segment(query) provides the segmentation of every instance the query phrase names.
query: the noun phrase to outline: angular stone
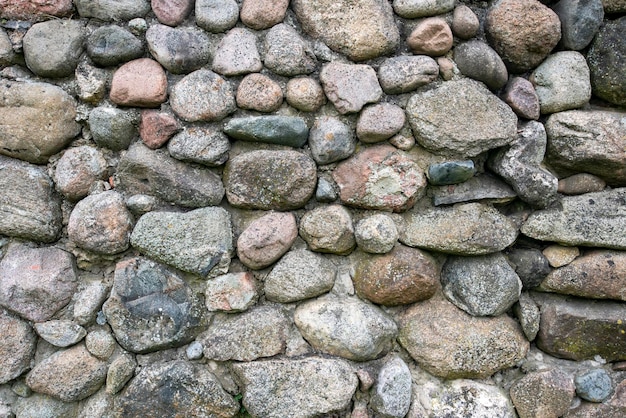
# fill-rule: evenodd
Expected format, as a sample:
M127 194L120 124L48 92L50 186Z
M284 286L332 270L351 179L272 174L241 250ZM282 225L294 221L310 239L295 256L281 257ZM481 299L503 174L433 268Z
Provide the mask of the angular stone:
M137 249L154 259L182 270L205 277L214 277L227 272L233 252L231 220L229 213L219 207L205 207L184 213L168 212L149 212L142 216L137 223L131 236L131 244Z
M288 81L286 89L285 97L289 105L294 107L299 110L307 112L313 112L319 109L327 101L322 88L318 81L313 78L305 77L301 77L299 78L293 78Z
M239 108L253 110L268 113L278 110L283 102L283 96L281 88L279 84L270 78L262 74L255 73L245 76L238 86L236 97L236 101Z
M410 212L403 216L406 223L405 229L400 235L400 242L406 245L435 251L461 255L483 255L500 251L511 245L517 237L518 231L512 221L492 207L479 203L467 203L444 208L434 208Z
M317 118L309 133L309 145L314 160L321 165L329 164L347 158L353 154L356 147L356 140L353 129L344 123L340 119L330 116L322 116Z
M214 127L206 126L191 126L185 128L183 131L173 137L170 141L167 148L170 155L178 160L202 164L210 167L223 165L227 160L229 155L230 146L230 142L221 130Z
M366 107L361 113L357 121L356 130L357 136L362 142L369 143L379 142L388 139L400 131L405 124L406 118L404 111L401 107L388 103L382 103Z
M55 179L58 190L67 198L71 200L79 200L87 195L93 183L99 180L105 180L107 173L107 163L101 151L96 148L88 146L80 146L68 149L58 161L55 172Z
M87 325L93 322L104 301L109 296L110 287L100 281L95 281L85 285L85 287L74 295L73 316L74 321L83 326Z
M129 31L117 25L101 26L94 30L89 36L86 43L86 49L89 56L96 65L103 66L114 66L132 60L140 58L144 52L144 47L140 39L136 37Z
M221 311L226 312L240 312L246 310L257 302L259 294L252 272L242 272L240 273L230 273L219 276L207 282L205 294L205 303L206 307L209 312Z
M207 323L202 299L173 271L148 259L137 257L118 262L115 269L113 288L110 296L104 304L102 310L115 335L117 341L124 349L136 353L144 353L183 345L191 341L203 330Z
M16 378L31 367L30 365L35 353L37 338L29 323L0 308L0 330L2 337L0 340L0 362L2 365L0 372L0 384L4 384Z
M390 94L398 94L412 91L423 85L429 84L438 78L439 71L439 67L436 61L430 57L423 55L417 56L397 56L389 58L382 62L378 69L378 76L381 86L385 93Z
M284 151L258 150L238 155L230 159L227 163L224 171L223 180L226 187L226 195L229 202L232 206L250 209L273 210L289 210L303 207L313 194L317 183L315 162L305 154L295 151L288 150Z
M0 84L0 153L12 157L39 164L47 162L50 156L57 153L69 143L80 131L80 125L74 121L77 113L75 100L61 89L53 85L45 83L26 83L3 80Z
M520 77L513 77L507 85L503 93L503 99L513 110L516 114L522 118L533 120L539 119L540 115L540 110L539 99L532 83L524 78Z
M298 235L298 230L295 216L291 213L272 212L255 220L242 232L237 241L237 254L239 259L243 264L252 269L259 269L264 268L272 264L288 251Z
M109 0L75 0L75 5L80 16L84 18L93 18L104 21L127 21L136 18L145 16L150 10L150 2L147 0L120 0L113 2Z
M194 8L194 0L151 0L151 6L152 10L159 21L160 22L166 25L173 26L178 26L183 22Z
M420 21L409 35L406 41L413 53L417 55L440 56L445 54L453 47L453 37L452 32L445 19L437 17L431 17Z
M345 64L336 62L332 62L323 66L319 77L327 97L333 104L339 113L343 114L359 112L366 103L374 103L380 100L382 96L382 91L375 72L371 66L360 64Z
M600 178L594 175L586 173L579 173L559 180L558 187L558 192L567 195L576 195L594 192L599 192L604 190L606 186L606 182Z
M244 0L241 7L240 16L241 21L247 26L256 30L268 29L280 23L284 18L289 4L289 0L281 0L277 1L273 0Z
M508 81L508 72L504 63L500 57L488 44L481 41L475 40L458 45L455 49L454 54L454 59L461 73L469 77L482 82L492 90L496 91L503 87Z
M0 0L0 18L6 19L27 20L34 20L36 21L48 19L52 16L59 17L67 16L72 11L73 7L72 0L61 0L49 3L32 2L31 0Z
M454 8L453 18L451 27L454 34L456 36L463 39L469 39L475 36L480 28L480 22L476 14L468 6L461 4Z
M0 32L0 66L4 67L12 64L16 57L12 42L7 33L3 28Z
M509 202L517 197L516 193L512 189L509 185L495 177L488 174L482 174L471 178L463 183L458 184L433 187L433 202L435 206L476 201L499 203Z
M338 205L332 205L328 206L320 206L304 214L300 221L299 233L313 251L345 255L351 252L356 244L351 214L345 207Z
M509 106L502 102L480 83L469 79L462 79L457 81L448 81L435 89L413 95L409 100L406 108L407 116L417 141L422 146L437 153L448 155L475 156L485 151L508 144L514 139L517 131L517 118Z
M134 375L135 370L137 363L132 355L128 354L124 354L114 359L110 364L107 372L106 385L106 392L113 395L119 392Z
M175 74L184 74L189 73L202 67L208 63L211 57L211 50L210 52L211 41L208 35L203 31L198 29L184 28L172 28L168 26L156 24L150 27L145 34L147 45L151 55L168 71Z
M309 131L304 119L298 117L277 115L270 115L268 116L256 116L241 118L232 118L224 127L224 132L231 137L242 140L275 144L291 146L295 148L300 148L307 140Z
M235 111L235 97L230 83L210 70L200 69L186 76L173 86L171 91L170 102L172 109L176 115L188 122L205 121L217 121L221 120L231 113Z
M383 365L379 372L374 386L371 390L371 398L370 405L373 410L384 416L393 417L404 417L407 413L411 404L411 396L412 378L409 368L403 360L399 357L393 357Z
M608 20L600 30L592 43L587 55L587 60L589 65L593 94L613 104L620 106L626 105L626 77L621 69L626 65L626 38L622 35L626 29L626 18L622 17L612 21ZM623 4L623 12L626 8Z
M473 160L466 160L464 161L451 161L440 163L430 164L426 173L429 183L436 186L463 183L473 177L476 171Z
M235 0L197 0L195 3L195 12L196 24L203 29L209 32L216 33L224 32L234 27L238 20L239 16L239 6Z
M256 43L256 38L253 33L244 28L232 28L221 40L213 57L212 70L225 76L232 76L241 75L254 72L259 72L263 67Z
M162 112L155 110L145 110L141 112L141 121L139 127L139 134L145 145L152 149L158 149L170 139L180 129L176 118L169 113Z
M23 39L23 48L24 58L29 69L40 77L55 78L60 78L72 75L78 64L86 37L83 23L77 20L53 19L45 22L37 23L30 28Z
M117 69L112 78L110 94L110 100L114 103L122 106L143 107L156 107L167 100L167 78L164 70L158 62L148 58L140 58L135 60L127 62Z
M301 74L308 74L314 71L317 64L317 60L311 47L300 35L295 29L288 25L281 23L271 28L268 32L265 38L265 46L264 65L274 73L285 76L293 76ZM277 3L265 0L261 0L270 4ZM256 0L248 0L249 4ZM285 6L288 2L285 0Z
M560 41L564 48L570 50L581 50L588 46L598 31L604 19L604 10L602 0L562 0L552 7L552 10L560 17L562 36Z
M534 341L539 330L540 320L540 312L538 306L530 296L524 291L520 296L518 302L514 305L513 310L528 341Z
M572 377L564 371L555 368L548 370L532 372L524 376L520 379L514 382L510 389L510 395L520 418L543 417L559 417L564 415L568 410L571 402L575 394L575 390Z
M392 218L384 214L374 214L358 222L355 227L355 237L358 247L363 251L374 254L382 254L387 253L393 249L399 236L396 226Z
M92 136L97 145L108 148L115 151L119 151L127 149L131 142L137 135L137 118L134 112L112 107L99 106L93 109L89 114L89 125Z
M315 198L318 202L329 203L335 201L337 198L337 194L335 190L334 182L328 180L323 177L318 178L317 190L316 188Z
M543 254L547 259L551 267L558 268L566 265L570 263L576 259L580 255L580 251L578 247L567 247L554 244L547 247L543 250Z
M529 289L538 286L541 282L551 271L549 263L545 256L538 249L530 248L512 248L507 253L507 258L524 285L524 288Z
M33 324L38 335L49 343L57 347L68 347L77 343L83 339L87 334L86 330L78 324L69 320L52 320L44 322Z
M365 209L388 210L398 212L407 211L412 205L425 194L426 179L424 174L417 164L408 158L404 153L389 145L379 145L365 149L348 160L339 164L333 172L333 177L340 189L340 198L343 203L352 206Z
M432 16L444 14L454 9L455 1L453 0L394 0L393 5L394 10L399 16L410 19L414 18Z

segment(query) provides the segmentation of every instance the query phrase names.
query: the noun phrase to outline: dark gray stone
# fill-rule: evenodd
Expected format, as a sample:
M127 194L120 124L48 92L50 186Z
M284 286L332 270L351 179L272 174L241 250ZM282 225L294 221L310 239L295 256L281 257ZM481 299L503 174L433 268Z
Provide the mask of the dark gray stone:
M309 130L305 122L302 118L296 117L276 115L264 116L240 118L233 118L225 125L223 129L226 134L236 139L259 142L291 146L297 148L301 147L307 141Z
M561 24L561 38L560 42L564 48L572 50L581 50L589 44L598 31L604 19L604 10L602 0L562 0L552 7L552 8L559 17Z
M139 58L143 55L144 49L142 42L129 31L117 25L102 26L93 31L87 40L86 45L87 53L94 63L100 66L112 66Z
M168 71L175 74L184 74L189 73L202 67L209 62L211 55L211 40L207 34L202 30L189 28L174 28L164 25L152 25L145 34L149 50L152 56Z
M512 248L507 254L507 258L513 265L515 271L521 280L525 289L530 289L538 286L549 273L550 273L551 269L547 259L540 250L528 248Z
M100 146L108 148L114 151L118 151L127 149L133 139L138 136L137 126L139 121L138 116L135 112L111 107L100 106L92 110L89 114L89 125L94 141Z
M488 174L479 174L462 183L458 184L432 187L433 202L435 206L455 204L455 203L481 201L495 203L505 203L515 199L517 195L510 186L496 177Z
M626 66L626 39L623 35L626 31L626 17L622 17L613 21L607 21L601 29L592 43L587 56L587 60L590 71L593 94L611 103L622 106L626 104L626 74L623 70Z
M230 142L226 136L218 128L207 126L190 126L174 136L169 142L167 148L171 156L179 160L198 163L209 166L218 166L224 164L228 159L230 147Z
M309 145L314 159L318 164L323 165L342 160L353 154L356 147L356 139L353 130L339 119L329 116L322 116L316 120L310 131L309 140Z
M454 60L462 74L486 84L492 90L498 90L506 84L508 79L508 72L504 63L496 51L492 49L489 45L481 41L475 40L458 45L454 51Z
M475 173L474 161L470 160L464 161L452 161L440 163L435 163L430 165L426 174L430 184L437 186L462 183L470 179Z
M593 369L577 375L574 380L577 395L583 399L592 402L602 402L610 396L613 390L613 387L611 378L605 369Z
M265 48L264 65L274 73L285 76L293 76L303 74L308 74L314 71L316 67L317 60L311 47L299 34L298 32L289 25L281 23L272 27L268 32L265 38Z
M327 203L334 202L337 198L337 194L333 186L334 182L330 182L330 181L322 177L321 176L318 180L315 196L316 200L320 202Z

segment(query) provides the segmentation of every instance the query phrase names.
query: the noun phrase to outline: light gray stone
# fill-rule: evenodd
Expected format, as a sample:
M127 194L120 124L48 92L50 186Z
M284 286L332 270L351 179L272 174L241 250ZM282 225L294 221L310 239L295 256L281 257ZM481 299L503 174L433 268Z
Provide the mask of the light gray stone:
M303 74L308 74L314 71L317 65L317 61L312 48L291 26L281 23L271 28L266 35L265 40L265 49L264 62L265 66L273 72L280 75L287 76L293 76Z
M300 220L299 234L307 243L313 251L344 255L352 251L356 244L351 214L345 207L338 205L331 205L329 206L321 206L305 213Z
M482 174L473 177L465 182L458 184L433 187L433 205L438 206L477 201L497 203L504 203L512 201L518 196L508 184L494 176L487 174Z
M254 72L259 72L263 67L258 49L257 50L256 38L253 33L244 28L232 28L221 40L214 55L212 65L212 70L220 74L227 76L241 75Z
M87 334L86 330L81 325L69 320L50 320L48 321L34 324L34 327L38 335L49 343L57 347L68 347L77 343L83 339Z
M313 158L318 164L323 165L342 160L353 154L356 147L356 140L353 130L339 119L331 116L321 116L315 120L315 122L310 131L308 140L311 150Z
M224 32L235 26L239 17L239 8L236 0L197 0L195 3L195 14L196 24L201 28L209 32L216 33Z
M403 360L399 357L393 356L383 366L379 372L374 386L371 390L371 396L370 405L373 410L385 417L394 418L403 418L407 413L411 404L411 398L412 378L409 368Z
M64 402L50 396L34 393L30 396L25 398L19 397L13 406L13 411L18 417L47 418L72 418L77 416L78 412L78 404ZM13 418L13 415L9 415L8 418Z
M75 322L81 325L86 325L92 322L95 318L103 303L107 297L110 289L107 285L100 281L97 281L86 284L85 287L74 295L73 318Z
M355 227L355 237L358 247L365 252L376 254L383 254L392 250L399 236L396 226L391 217L384 214L374 214L358 222Z
M230 142L224 133L215 127L209 126L189 126L169 140L167 148L171 156L182 161L198 163L208 166L219 166L225 163L228 159L230 147Z
M172 28L167 25L156 25L150 26L145 35L148 48L152 56L168 71L175 74L184 74L189 73L202 67L208 63L211 57L211 40L207 34L202 30L189 28Z
M431 57L424 55L419 55L415 56L398 56L386 59L382 63L378 69L378 76L380 84L385 93L390 94L395 94L406 93L414 90L421 86L428 84L436 80L439 74L439 67L436 61Z
M13 49L11 41L7 33L4 29L0 29L0 65L2 67L11 65L16 55Z
M86 37L84 23L77 20L55 19L37 23L30 28L23 39L23 51L25 60L28 67L35 74L42 77L55 78L67 77L73 74L84 48Z
M399 16L410 19L414 18L432 16L443 14L453 10L455 5L455 0L394 0L393 5L394 10Z
M144 16L150 11L150 2L147 0L76 0L75 5L80 16L86 18L95 18L104 21L125 21Z
M525 336L530 342L534 341L539 330L540 322L540 312L537 305L527 292L525 292L520 295L519 301L514 306L514 312L519 321Z
M172 87L170 95L170 104L176 115L188 122L206 121L208 122L221 120L231 113L235 111L235 96L230 83L212 71L205 69L200 69L189 74L182 79Z
M379 83L373 68L368 65L360 64L347 64L332 62L324 66L320 73L320 78L325 94L339 112L343 114L359 112L365 104L378 102L382 97L382 89Z
M37 338L31 327L27 321L21 319L5 310L0 307L0 330L2 337L0 340L0 362L2 365L0 372L0 384L4 384L16 378L29 369L35 353Z
M577 395L586 400L592 402L601 402L608 398L613 391L613 386L611 378L607 371L604 369L593 369L577 375L574 381Z
M75 74L75 78L78 89L78 98L87 103L96 104L100 102L105 96L107 83L110 83L111 75L108 70L89 65L87 62L81 62L77 67Z

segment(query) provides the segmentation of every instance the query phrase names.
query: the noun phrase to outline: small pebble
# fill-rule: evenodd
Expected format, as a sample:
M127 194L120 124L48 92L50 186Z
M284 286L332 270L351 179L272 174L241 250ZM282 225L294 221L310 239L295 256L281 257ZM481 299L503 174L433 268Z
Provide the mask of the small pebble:
M186 352L187 358L190 360L198 360L202 358L203 354L203 346L200 342L196 341L194 341L187 347Z

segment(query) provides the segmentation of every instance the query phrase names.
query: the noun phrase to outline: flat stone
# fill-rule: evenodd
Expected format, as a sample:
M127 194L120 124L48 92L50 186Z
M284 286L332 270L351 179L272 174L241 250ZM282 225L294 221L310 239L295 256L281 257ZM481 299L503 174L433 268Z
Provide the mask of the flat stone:
M575 390L572 377L568 374L560 369L555 368L547 370L531 372L514 382L509 391L511 398L520 417L521 418L529 418L539 416L562 416L567 412L575 394Z
M97 145L116 151L126 150L137 134L137 115L132 111L111 107L100 106L91 110L89 114L89 126L93 139Z
M626 27L626 18L622 17L612 21L607 21L600 30L592 43L587 55L590 72L591 82L593 94L613 104L620 106L626 105L626 77L620 69L626 65L626 40L622 35ZM624 11L626 7L622 6Z
M394 10L399 16L411 19L421 17L433 16L443 14L453 10L455 5L455 0L394 0L393 5Z
M154 259L182 270L205 277L214 277L227 272L233 252L230 214L220 207L205 207L184 213L168 212L150 212L142 216L138 221L131 236L131 243L133 247Z
M433 204L436 206L478 201L497 203L504 203L516 199L517 195L509 185L495 177L488 174L481 174L471 178L463 183L450 185L432 187L433 197Z
M414 90L421 86L428 84L436 80L439 74L439 67L436 61L432 58L425 55L419 55L417 56L397 56L385 59L378 68L378 76L380 84L385 93L390 94L397 94L409 92Z
M354 113L359 112L366 103L374 103L380 100L383 93L373 68L367 65L361 64L347 64L332 62L323 66L319 77L326 95L336 108L341 114Z
M417 55L426 55L434 57L444 55L453 47L453 35L451 30L445 19L437 17L430 17L420 21L409 35L406 41L412 52Z
M221 130L211 126L190 126L174 136L170 141L167 148L170 155L179 160L188 162L197 163L211 167L223 165L228 159L230 148L230 142L227 136Z
M0 3L0 18L22 20L33 20L37 21L47 19L51 16L62 17L66 16L71 13L73 6L72 0L61 0L50 3L34 3L29 0L2 0Z
M211 40L205 32L199 29L185 28L174 28L164 25L157 24L151 26L145 34L147 45L151 55L168 71L174 74L186 74L205 66L209 61L211 57Z
M145 16L150 10L150 2L147 0L120 0L112 4L109 0L75 0L75 6L80 16L84 18L94 18L105 22L112 21L128 21L132 19Z
M280 23L271 28L266 35L265 40L265 49L264 62L265 66L273 72L280 75L287 76L293 76L303 74L309 74L315 70L317 62L313 49L300 35L295 29L288 25ZM259 1L274 5L279 2L264 0L248 0L249 3ZM289 3L285 0L283 4Z
M283 96L281 88L279 84L270 78L262 74L255 73L253 74L248 74L240 83L237 90L236 101L239 108L254 110L261 112L270 113L279 109L283 101Z
M516 226L505 216L492 207L479 203L468 203L442 208L433 208L410 212L403 216L406 223L405 229L400 235L400 242L406 245L441 252L460 255L482 255L501 251L512 244L517 237L518 233Z
M127 62L141 57L144 52L144 46L139 38L138 38L129 31L117 25L110 25L97 28L90 34L86 42L86 47L87 53L94 63L100 66L113 66Z
M539 99L534 87L531 82L521 77L513 77L506 86L506 87L503 93L503 99L519 117L532 120L537 120L540 116L540 110Z
M196 24L203 29L209 32L216 33L224 32L234 27L238 20L239 16L239 6L235 0L197 0L195 3L195 14Z
M408 413L411 403L411 396L412 378L409 368L403 360L399 357L393 356L390 360L385 363L379 372L374 387L370 390L371 396L370 406L373 410L384 416L393 417L403 417Z
M545 248L542 253L547 259L551 267L558 268L566 265L570 263L576 259L580 255L580 251L578 247L567 247L554 244L556 245L551 245Z
M141 112L141 119L139 127L139 134L144 144L152 149L157 149L164 145L174 134L180 130L180 129L177 119L169 113L157 111L158 110L145 110Z
M390 138L401 130L405 123L406 117L403 109L399 106L388 103L381 103L367 107L361 112L357 121L356 130L357 137L364 143L373 143L383 141Z
M558 192L567 195L577 195L594 192L599 192L604 190L606 186L606 182L600 178L594 175L586 173L579 173L559 180L558 187Z
M167 78L164 70L158 62L149 58L140 58L124 64L115 71L111 82L110 99L113 103L123 106L140 107L156 107L167 100Z
M49 414L46 416L57 417L69 417L78 414L78 403L67 403L47 395L32 393L29 397L25 398L18 397L12 408L13 412L19 416L40 416L44 414ZM11 415L6 416L11 417Z
M79 200L87 195L93 183L99 180L104 180L107 175L107 163L102 153L99 149L88 146L80 146L68 149L58 161L55 172L55 179L58 190L67 198L71 200Z
M512 266L522 282L525 289L536 288L551 271L550 265L548 260L539 249L533 248L513 248L508 251L506 255L509 262Z
M213 58L212 70L225 76L232 76L241 75L254 72L259 72L263 67L256 43L256 38L253 33L244 28L233 28L224 36L218 45Z
M304 119L292 116L272 115L266 116L256 116L241 118L233 118L223 128L225 133L233 138L242 140L275 144L291 146L295 148L299 148L305 144L308 138L309 130Z
M189 15L194 8L194 0L151 0L151 8L160 23L174 27L180 25Z
M300 221L299 233L313 251L344 255L350 253L356 244L351 214L345 207L338 205L332 205L328 206L320 206L304 214Z
M467 160L463 161L452 161L430 164L426 173L429 183L436 186L455 184L461 183L466 181L473 177L476 171L473 160Z
M597 33L604 19L604 10L602 0L561 0L551 8L558 16L561 23L561 30L562 34L560 42L565 49L578 51L583 49L590 44L594 37Z
M23 320L3 309L0 309L0 330L3 336L0 340L0 361L3 365L0 374L0 384L4 384L16 378L29 369L35 353L37 337L33 330L27 321Z
M539 330L540 322L540 311L537 305L527 292L523 292L520 296L518 302L514 305L513 310L528 341L534 341Z
M454 35L462 39L469 39L476 36L480 27L480 23L477 15L468 6L461 4L454 8L453 18L451 27Z
M207 281L205 293L205 306L209 312L241 312L246 310L255 304L259 297L259 292L253 276L251 272L242 272L240 273L228 273Z
M358 247L363 251L373 254L382 254L387 253L393 249L399 236L396 225L391 217L385 214L375 214L359 221L355 226L355 237Z
M240 235L237 241L237 254L239 259L243 264L252 269L262 269L272 264L288 251L298 235L298 230L295 216L291 213L271 212L252 222Z
M406 107L407 117L413 130L417 142L424 147L436 153L447 155L475 156L490 149L500 147L509 143L515 138L517 130L517 118L509 106L501 101L480 83L469 79L463 79L456 81L448 81L435 89L412 95Z
M87 334L86 330L78 324L69 320L51 320L49 321L34 324L34 328L39 336L49 343L57 347L68 347L77 343L83 339Z
M280 23L284 18L289 4L289 0L281 0L277 1L269 0L244 0L241 7L240 16L241 21L247 26L256 30L268 29Z
M306 112L313 112L318 110L326 101L326 97L322 88L318 81L316 79L307 77L291 78L287 84L285 98L288 104L299 110Z
M488 44L477 40L462 43L456 47L454 53L454 59L457 66L462 74L474 79L482 82L493 91L496 91L503 87L508 81L508 72L504 63L496 51L491 48Z
M605 369L593 369L576 376L574 381L576 388L576 394L583 399L592 402L601 402L608 398L613 391L613 386L611 378Z
M200 69L186 76L173 86L171 91L170 102L172 109L176 115L188 122L206 121L208 122L221 120L231 113L235 111L235 97L230 83L212 71L204 69Z

